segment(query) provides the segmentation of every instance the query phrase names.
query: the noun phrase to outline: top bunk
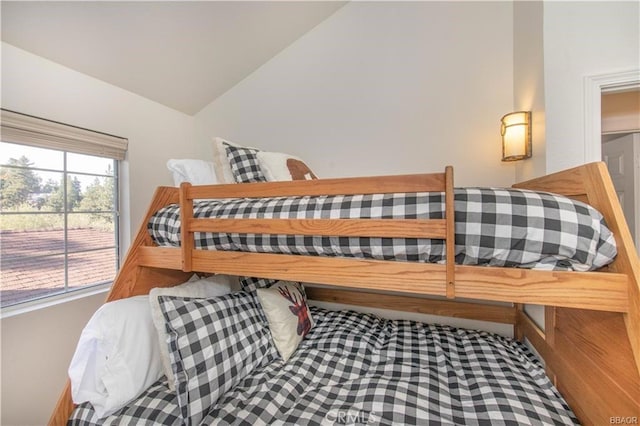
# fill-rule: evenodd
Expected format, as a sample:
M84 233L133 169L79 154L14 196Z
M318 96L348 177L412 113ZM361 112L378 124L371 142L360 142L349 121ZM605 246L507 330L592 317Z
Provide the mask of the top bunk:
M456 222L456 208L461 190L453 190L453 168L447 167L444 173L399 176L200 186L183 183L180 188L159 188L147 219L150 232L162 224L175 228L173 244L180 247L166 246L166 239L156 232L156 238L144 235L138 251L140 266L259 277L364 289L424 295L582 308L624 313L629 310L629 276L611 266L600 268L614 257L616 250L611 248L614 238L606 228L574 251L582 258L589 257L588 264L566 259L560 239L578 239L583 231L578 227L595 228L598 221L587 215L586 222L575 226L575 237L570 226L559 236L554 223L547 229L535 229L511 242L520 258L528 239L539 238L539 252L561 249L521 266L507 254L499 262L478 254L469 255L456 250L456 240L465 239L465 233L483 234L472 227L479 224L469 222L466 227L456 228L467 212L461 212ZM340 214L316 215L296 210L292 215L277 216L273 211L284 207L261 204L258 209L247 211L246 199L341 196L397 193L404 194L438 194L443 206L442 211L429 216L413 214L395 218L383 211L378 219L369 211L344 218ZM349 240L375 239L377 246L390 246L398 240L409 241L412 249L421 252L425 247L440 250L438 254L419 258L403 251L401 257L385 252L352 256L353 247L349 246L347 255L334 248ZM206 217L208 213L194 215L194 200L236 200L235 209L243 214ZM327 238L333 256L302 255L318 251L306 247L297 251L287 248L296 240L292 237ZM517 185L523 189L532 189L585 199L586 189L575 195L576 188L557 186L550 191L533 181ZM208 245L212 235L240 236L239 244L221 243ZM496 203L491 232L502 233L500 205ZM156 211L174 203L169 209L173 219L155 217ZM248 244L241 237L258 234L260 242ZM267 247L266 240L280 241L282 247L277 250ZM390 202L389 211L397 210L396 199L382 199L381 203ZM580 168L602 173L601 166L594 164ZM535 202L558 204L557 200L542 199ZM604 249L601 257L594 253L596 246ZM491 255L504 251L502 247L496 247ZM479 235L472 243L480 242L485 236ZM545 217L541 222L554 222L553 218ZM556 220L568 213L561 210ZM600 271L582 272L597 267ZM536 204L529 212L538 212ZM500 240L494 234L487 239ZM455 264L454 259L466 264ZM347 204L356 204L351 198ZM326 209L323 204L315 208Z
M624 318L636 364L640 369L640 267L634 244L605 164L599 161L513 185L513 188L557 194L591 206L601 214L616 243L617 254L611 263L594 271L524 269L520 267L476 266L455 263L455 218L453 169L449 166L441 173L411 175L192 186L185 182L179 187L158 187L140 232L130 249L135 255L129 264L154 270L192 271L295 281L370 292L390 292L408 296L428 296L437 298L505 302L621 313ZM441 192L444 200L443 217L436 219L368 219L364 218L334 219L194 218L195 200L406 193ZM443 240L445 249L444 260L438 263L305 255L197 249L195 234L208 232L245 234L401 238L420 237ZM179 205L180 227L180 247L158 246L148 231L149 222L157 211L172 204ZM117 279L109 300L149 293L146 285L120 289Z

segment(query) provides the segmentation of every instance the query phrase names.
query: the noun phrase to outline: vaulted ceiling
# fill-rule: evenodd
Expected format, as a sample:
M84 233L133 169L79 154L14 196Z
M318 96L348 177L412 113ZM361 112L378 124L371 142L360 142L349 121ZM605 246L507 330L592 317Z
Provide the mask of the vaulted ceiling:
M255 2L235 1L108 2L80 1L54 2L1 1L2 40L17 47L191 115L196 113L345 4L345 2L319 1L259 1Z

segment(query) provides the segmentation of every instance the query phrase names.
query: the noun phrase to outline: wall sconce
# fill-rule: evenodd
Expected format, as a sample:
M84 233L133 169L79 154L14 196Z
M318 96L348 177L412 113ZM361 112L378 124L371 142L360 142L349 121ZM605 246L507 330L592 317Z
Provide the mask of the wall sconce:
M519 111L506 114L501 119L502 153L502 161L515 161L532 157L531 122L531 111Z

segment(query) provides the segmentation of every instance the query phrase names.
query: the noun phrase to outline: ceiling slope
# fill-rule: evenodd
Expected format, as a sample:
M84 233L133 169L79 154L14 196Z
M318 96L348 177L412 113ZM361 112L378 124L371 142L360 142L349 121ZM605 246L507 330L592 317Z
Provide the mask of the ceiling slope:
M196 2L50 2L1 1L2 40L12 45L188 114L195 114L345 4L341 2L302 1L298 2L269 1L265 2L204 1Z

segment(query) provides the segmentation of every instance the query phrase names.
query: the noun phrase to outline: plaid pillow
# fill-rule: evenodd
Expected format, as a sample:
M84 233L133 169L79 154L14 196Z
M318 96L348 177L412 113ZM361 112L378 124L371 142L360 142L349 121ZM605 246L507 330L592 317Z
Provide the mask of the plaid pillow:
M254 277L240 277L239 281L240 283L241 290L248 293L255 293L256 290L260 288L267 288L279 281L275 279L260 278Z
M166 322L171 363L175 378L175 385L182 418L187 425L198 424L222 395L231 389L257 367L266 365L277 359L278 355L262 325L260 314L252 295L240 292L209 299L196 299L165 296L158 297Z
M231 169L237 183L263 182L267 181L260 167L256 149L233 146L224 142L224 144Z

